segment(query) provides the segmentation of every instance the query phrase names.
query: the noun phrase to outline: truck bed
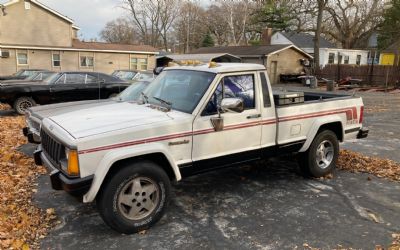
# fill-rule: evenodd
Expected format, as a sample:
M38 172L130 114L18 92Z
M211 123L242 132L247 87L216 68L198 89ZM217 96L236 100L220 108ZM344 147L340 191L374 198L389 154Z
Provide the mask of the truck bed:
M323 101L333 100L348 99L353 97L350 95L341 94L325 92L307 92L292 90L286 90L282 92L282 90L273 90L273 93L274 97L277 95L284 93L290 94L291 93L304 93L304 102L299 102L286 104L284 105L279 105L276 101L275 104L278 107L283 107L297 105L303 105L309 103L313 103Z

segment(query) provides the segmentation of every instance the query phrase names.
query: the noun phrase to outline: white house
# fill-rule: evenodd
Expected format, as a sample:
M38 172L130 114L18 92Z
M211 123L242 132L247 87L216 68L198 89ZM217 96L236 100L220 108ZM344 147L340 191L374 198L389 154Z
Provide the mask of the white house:
M338 64L340 58L340 64L367 65L368 63L368 51L366 50L340 49L322 37L320 39L320 66L323 67L328 64ZM292 44L300 48L309 54L314 55L314 35L306 33L286 32L275 32L271 37L270 43L273 45L284 44Z

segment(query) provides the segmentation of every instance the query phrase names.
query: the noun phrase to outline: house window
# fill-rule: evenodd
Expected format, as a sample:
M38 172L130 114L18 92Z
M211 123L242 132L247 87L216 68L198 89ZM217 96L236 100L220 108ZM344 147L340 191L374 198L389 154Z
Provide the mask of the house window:
M132 70L137 70L138 68L138 62L137 58L131 58L130 61L130 66Z
M93 67L94 65L94 57L92 56L82 56L81 55L80 60L81 67Z
M52 56L52 63L53 67L60 67L61 65L61 58L59 53L53 53Z
M361 55L357 55L356 62L357 65L360 65L361 63Z
M329 53L328 62L328 64L334 64L335 58L335 53Z
M17 52L17 64L20 65L28 65L28 53L26 52Z
M349 64L349 56L344 56L344 64Z
M138 60L139 62L140 70L147 70L147 62L148 62L147 58L142 58Z
M132 70L147 70L148 60L147 58L131 58L130 61L130 65Z

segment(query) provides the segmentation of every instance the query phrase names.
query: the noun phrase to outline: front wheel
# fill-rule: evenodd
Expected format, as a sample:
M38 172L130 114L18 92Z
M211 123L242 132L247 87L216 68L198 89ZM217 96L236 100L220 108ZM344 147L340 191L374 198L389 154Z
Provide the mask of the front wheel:
M302 171L306 176L317 177L321 177L326 175L332 172L336 166L337 161L339 153L339 143L337 137L335 133L329 130L324 130L317 135L314 139L308 150L305 152L300 154L299 164Z
M97 205L99 212L105 223L118 232L128 234L135 233L147 229L154 224L161 218L165 211L169 200L171 187L169 179L167 175L163 169L154 163L146 161L142 161L124 167L105 182L97 198Z

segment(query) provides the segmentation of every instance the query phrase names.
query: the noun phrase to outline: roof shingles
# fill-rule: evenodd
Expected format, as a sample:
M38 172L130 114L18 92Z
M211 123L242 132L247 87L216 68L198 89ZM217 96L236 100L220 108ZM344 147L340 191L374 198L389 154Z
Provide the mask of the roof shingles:
M198 54L219 53L226 53L241 57L250 56L262 56L267 55L290 46L291 45L263 45L261 46L232 46L210 47L203 47L198 49L194 51L191 52L194 54Z
M147 45L143 45L121 44L112 43L90 42L83 42L75 38L72 42L72 48L78 49L97 50L118 51L131 51L152 52L157 52L157 51L154 47Z
M313 48L314 46L314 36L310 34L306 33L288 32L280 32L280 33L293 43L296 46L300 48ZM328 41L324 38L320 36L320 48L336 48L336 46Z

